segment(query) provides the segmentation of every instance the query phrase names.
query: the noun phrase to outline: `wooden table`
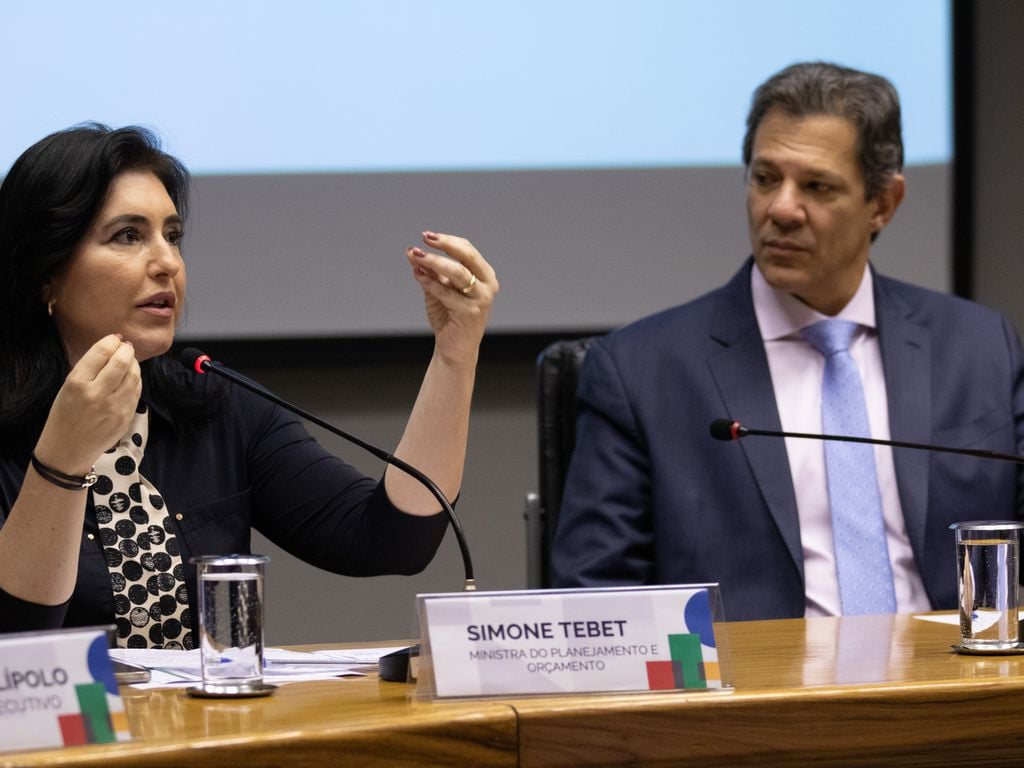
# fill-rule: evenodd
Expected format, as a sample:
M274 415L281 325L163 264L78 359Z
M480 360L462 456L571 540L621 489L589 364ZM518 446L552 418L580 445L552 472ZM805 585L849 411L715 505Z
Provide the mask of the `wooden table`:
M524 767L554 766L691 765L712 768L716 766L969 766L1024 765L1024 656L967 656L953 653L949 645L957 640L958 628L901 615L735 623L719 625L715 630L731 661L733 693L551 698L514 702L519 718L520 765Z
M549 766L806 766L1024 765L1024 656L979 657L953 654L956 627L899 616L748 622L719 625L717 630L732 692L599 695L432 702L415 698L412 687L371 678L289 684L269 698L227 701L191 699L176 689L124 692L134 742L0 755L0 766L283 766Z
M131 743L97 745L31 752L0 754L1 766L122 766L191 768L222 766L257 768L264 766L364 766L463 765L504 767L517 765L515 712L505 703L418 703L410 698L411 686L368 678L285 684L269 698L223 700L190 698L180 689L124 690L124 700L133 738Z

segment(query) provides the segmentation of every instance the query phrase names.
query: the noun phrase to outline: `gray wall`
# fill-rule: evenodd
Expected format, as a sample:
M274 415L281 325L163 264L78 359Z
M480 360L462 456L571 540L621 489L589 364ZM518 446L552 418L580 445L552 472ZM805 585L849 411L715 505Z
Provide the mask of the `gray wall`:
M406 335L424 332L422 302L401 250L426 226L469 236L499 271L503 292L491 315L491 331L520 334L611 327L695 297L727 280L748 246L743 210L743 170L733 167L601 169L489 172L269 175L196 178L196 214L191 220L186 254L189 264L189 310L180 335L226 339ZM934 288L947 288L946 230L932 225L949 208L943 166L913 169L920 182L878 251L899 254L895 268Z
M1018 329L1024 328L1024 302L1020 301L1024 278L1021 251L1024 241L1024 88L1024 4L1018 0L978 0L974 3L975 27L974 130L975 134L973 219L975 228L973 254L974 298L1004 311L1013 319Z
M1020 328L1024 326L1024 304L1019 298L1024 272L1017 254L1024 240L1024 218L1020 211L1020 181L1024 176L1024 69L1019 56L1024 35L1024 4L1016 0L979 0L975 4L976 130L973 270L976 299L1008 312ZM525 586L525 539L521 513L523 493L536 484L533 373L530 354L481 360L465 487L458 509L471 543L481 588L515 588ZM436 559L423 575L407 578L348 579L319 573L257 539L253 546L275 557L268 571L268 642L274 644L413 636L416 632L413 605L416 592L457 590L462 580L457 548L449 535ZM298 370L250 369L246 371L290 398L382 446L394 443L400 431L425 361L328 367ZM898 251L907 246L888 231L878 246L893 245L891 252L875 259L885 271L899 275L907 267ZM907 205L899 216L913 215L914 195L934 192L936 179L912 177ZM354 450L324 438L344 456L370 473L380 469ZM942 246L949 221L934 222L937 243L916 243L915 251Z

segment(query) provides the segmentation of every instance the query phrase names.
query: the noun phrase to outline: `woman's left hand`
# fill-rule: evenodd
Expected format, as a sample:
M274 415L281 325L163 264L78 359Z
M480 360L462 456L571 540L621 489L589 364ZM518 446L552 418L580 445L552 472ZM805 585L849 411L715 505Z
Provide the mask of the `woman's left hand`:
M427 231L422 234L423 244L442 253L435 253L416 246L405 249L414 275L424 292L427 318L435 334L436 352L449 363L475 365L481 340L483 336L493 300L499 289L495 272L472 244L464 238Z

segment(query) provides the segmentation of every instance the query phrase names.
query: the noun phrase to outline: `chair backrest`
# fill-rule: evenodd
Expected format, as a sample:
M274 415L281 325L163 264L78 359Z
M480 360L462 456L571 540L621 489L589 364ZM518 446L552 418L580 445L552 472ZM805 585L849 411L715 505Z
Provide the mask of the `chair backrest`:
M577 412L576 395L579 372L588 348L598 336L557 341L544 348L537 360L537 405L538 427L539 489L536 500L535 519L530 526L530 500L528 496L528 580L532 588L551 586L550 550L557 524L565 480L575 443L575 428Z

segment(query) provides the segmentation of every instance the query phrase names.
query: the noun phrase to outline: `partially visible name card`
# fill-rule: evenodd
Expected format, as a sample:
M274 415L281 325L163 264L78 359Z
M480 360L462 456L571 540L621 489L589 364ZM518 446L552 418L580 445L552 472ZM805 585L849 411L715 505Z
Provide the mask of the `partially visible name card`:
M130 740L130 735L126 717L108 653L107 628L95 627L46 632L0 635L0 751L67 746Z
M718 599L718 584L649 587L428 594L418 596L423 646L420 663L420 679L427 693L441 697L600 692L714 689L724 687L713 627Z

